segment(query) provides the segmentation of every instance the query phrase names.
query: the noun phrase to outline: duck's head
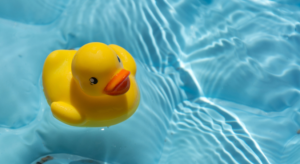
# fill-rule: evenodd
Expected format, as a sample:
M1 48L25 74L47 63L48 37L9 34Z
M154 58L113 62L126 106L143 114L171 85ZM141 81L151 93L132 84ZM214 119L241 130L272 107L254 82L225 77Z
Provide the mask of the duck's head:
M120 59L114 51L110 47L105 44L101 43L90 43L83 46L78 50L73 59L72 64L72 73L74 78L76 82L81 88L85 93L91 96L114 95L120 95L125 93L129 90L130 84L129 76L130 72L124 69Z

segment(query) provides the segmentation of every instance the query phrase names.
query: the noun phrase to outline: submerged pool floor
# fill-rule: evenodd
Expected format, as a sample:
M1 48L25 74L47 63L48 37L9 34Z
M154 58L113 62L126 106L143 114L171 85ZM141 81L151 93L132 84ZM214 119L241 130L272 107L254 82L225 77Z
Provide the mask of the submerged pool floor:
M45 164L180 164L267 163L295 164L300 163L300 134L296 134L300 127L300 1L284 0L234 0L230 1L218 0L113 0L109 1L103 0L46 0L40 1L34 0L20 1L0 0L0 163L11 164L35 164L43 159ZM55 50L77 48L89 42L100 42L120 45L130 52L137 62L137 81L141 91L141 101L137 112L130 118L124 122L114 126L101 128L79 128L66 125L56 120L52 115L43 93L41 75L44 61L49 53Z

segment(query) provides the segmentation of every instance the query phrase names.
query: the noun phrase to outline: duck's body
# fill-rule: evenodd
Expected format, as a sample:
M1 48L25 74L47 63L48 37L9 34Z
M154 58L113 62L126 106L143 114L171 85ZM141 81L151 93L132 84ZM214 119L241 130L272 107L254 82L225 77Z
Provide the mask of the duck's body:
M136 66L133 59L129 53L121 47L114 45L107 46L118 55L122 62L125 69L131 72L129 76L130 83L130 87L126 93L114 96L105 94L96 95L87 94L83 88L82 90L83 85L91 85L76 81L72 72L72 62L74 57L77 52L76 50L58 50L51 53L47 58L44 65L43 74L43 79L44 91L48 102L51 107L52 112L55 117L61 121L70 125L76 126L93 127L97 127L110 126L121 122L127 119L135 112L138 106L140 97L138 86L135 79ZM107 77L103 77L106 81L111 79L113 77L109 76ZM94 86L85 86L89 88ZM97 79L101 80L101 76Z

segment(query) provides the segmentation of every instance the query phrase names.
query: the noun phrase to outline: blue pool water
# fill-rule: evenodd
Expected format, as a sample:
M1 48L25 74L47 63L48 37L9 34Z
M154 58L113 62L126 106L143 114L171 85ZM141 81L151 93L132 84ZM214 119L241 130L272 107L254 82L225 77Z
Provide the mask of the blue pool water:
M296 134L300 127L300 0L293 0L139 0L84 0L0 0L0 164L35 164L47 155L52 158L44 164L196 164L243 163L266 163L295 164L300 163L300 134ZM81 128L68 126L56 120L52 115L42 90L41 75L44 61L49 53L58 49L69 49L79 47L89 42L100 42L119 45L130 51L137 63L137 81L141 90L141 103L136 113L126 121L115 126L100 128Z

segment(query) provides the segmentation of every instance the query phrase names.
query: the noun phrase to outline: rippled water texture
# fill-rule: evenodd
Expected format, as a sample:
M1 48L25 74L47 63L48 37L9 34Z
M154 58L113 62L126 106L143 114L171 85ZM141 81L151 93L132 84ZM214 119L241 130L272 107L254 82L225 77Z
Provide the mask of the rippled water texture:
M296 133L300 128L300 8L300 1L284 0L279 1L255 0L145 0L97 0L25 0L0 0L0 157L0 164L33 164L45 157L49 160L44 164L82 164L86 163L101 164L182 164L265 163L295 164L300 163L300 135ZM141 92L141 103L136 113L127 121L108 128L80 128L67 126L53 118L42 91L41 74L44 61L48 54L54 50L75 48L95 41L110 44L117 44L128 50L136 60L138 69L137 79Z

